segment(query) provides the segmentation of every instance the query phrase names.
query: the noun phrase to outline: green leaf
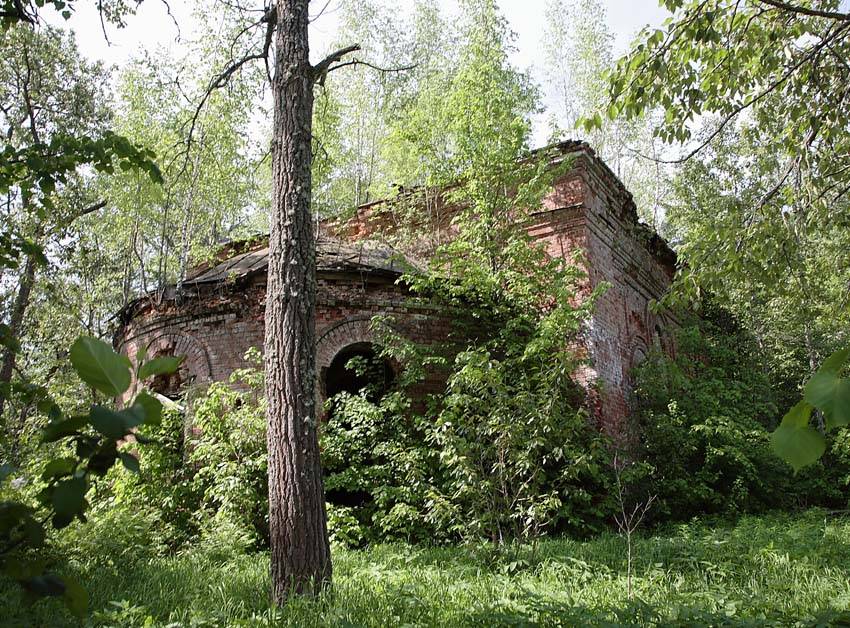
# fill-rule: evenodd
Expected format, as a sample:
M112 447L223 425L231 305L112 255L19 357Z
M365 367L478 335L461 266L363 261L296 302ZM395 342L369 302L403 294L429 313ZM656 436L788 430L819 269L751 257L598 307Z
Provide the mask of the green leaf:
M134 473L139 473L140 469L140 464L138 458L137 458L131 454L124 452L118 453L122 463L126 469Z
M176 372L183 360L183 356L179 357L162 356L149 361L143 364L139 370L139 379L144 380L152 376L162 374L168 374Z
M143 407L134 405L125 410L117 412L101 406L93 406L90 412L90 420L93 427L104 436L111 439L121 439L130 433L132 429L144 422L145 418L145 411Z
M815 429L809 425L810 418L813 407L804 401L800 401L785 416L780 425L771 436L771 444L775 453L793 467L795 471L814 463L823 455L826 446L823 436Z
M43 431L42 440L45 442L53 442L67 436L74 434L89 423L89 415L78 415L66 420L48 424Z
M93 337L80 337L73 345L70 352L71 363L81 379L92 387L108 396L115 397L126 391L130 387L131 376L126 357L118 354L106 343Z
M116 441L112 440L108 440L102 444L99 448L95 450L90 459L87 467L90 472L101 476L105 475L114 464L118 456Z
M89 601L89 596L87 592L78 581L72 578L66 577L63 580L65 587L64 595L63 595L66 606L71 613L79 619L83 619L88 611Z
M143 391L138 394L133 403L133 407L139 408L144 414L144 424L149 425L157 425L161 424L162 414L162 404L158 399Z
M85 497L87 490L87 485L85 479L81 478L73 478L59 482L54 488L51 498L51 503L57 515L70 521L74 516L80 514L84 511L86 506Z
M804 391L804 400L819 409L825 414L827 428L831 428L850 424L850 379L843 379L837 376L837 371L819 369L806 385Z
M58 459L54 459L47 463L41 477L44 481L48 481L56 477L72 474L77 461L73 458L60 458Z
M824 361L816 373L820 373L829 372L838 375L847 362L850 357L850 347L837 351Z
M46 537L42 523L29 516L23 520L23 530L27 543L30 548L37 548L43 545Z

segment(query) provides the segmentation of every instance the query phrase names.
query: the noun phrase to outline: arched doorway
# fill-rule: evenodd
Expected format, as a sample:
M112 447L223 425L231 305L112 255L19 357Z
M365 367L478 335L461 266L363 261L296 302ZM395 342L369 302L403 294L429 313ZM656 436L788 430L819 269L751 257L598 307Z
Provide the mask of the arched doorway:
M325 405L324 428L335 434L344 452L347 441L356 442L362 436L356 425L372 416L373 407L365 408L363 399L374 404L379 402L393 384L394 372L388 361L382 358L371 342L358 342L344 347L334 356L327 368L322 370L322 386L325 398L329 400ZM360 507L373 501L372 494L353 485L340 486L326 486L325 496L328 503L345 507ZM326 473L340 473L352 460L337 459L324 469ZM374 462L367 453L366 459L358 459L358 464L368 465Z

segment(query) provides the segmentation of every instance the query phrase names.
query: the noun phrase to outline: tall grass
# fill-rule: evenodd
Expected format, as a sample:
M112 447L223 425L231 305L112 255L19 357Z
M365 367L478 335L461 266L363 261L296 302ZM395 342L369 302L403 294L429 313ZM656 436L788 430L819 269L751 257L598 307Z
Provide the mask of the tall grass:
M68 566L83 579L92 595L92 613L86 623L97 626L494 626L658 625L699 626L850 625L850 519L834 518L819 510L802 514L746 517L733 524L691 523L634 540L634 599L627 597L625 546L622 538L612 534L585 541L553 539L506 552L483 546L432 548L386 545L355 551L336 549L334 556L334 587L316 600L296 599L280 610L268 607L268 555L228 553L226 548L200 548L177 555L110 564L109 556L89 556ZM12 584L0 583L0 618L13 625L75 625L57 600L26 607Z

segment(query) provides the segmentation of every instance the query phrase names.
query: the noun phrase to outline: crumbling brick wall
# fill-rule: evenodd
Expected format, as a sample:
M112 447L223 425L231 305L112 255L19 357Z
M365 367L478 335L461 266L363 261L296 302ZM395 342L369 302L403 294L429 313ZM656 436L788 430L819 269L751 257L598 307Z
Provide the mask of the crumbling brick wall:
M233 371L252 366L244 357L250 348L263 349L264 338L265 276L258 276L241 285L206 287L195 292L161 300L142 299L124 314L124 321L116 333L115 344L117 349L132 359L140 350L145 349L149 358L159 355L186 355L178 377L179 385L201 387L215 381L227 381ZM348 347L374 341L371 319L378 314L391 317L393 327L407 339L426 344L449 335L452 320L427 307L415 304L403 286L396 285L392 277L347 273L319 273L317 280L317 406L321 407L325 399L325 374L335 356ZM422 393L434 391L437 383L430 379L417 389Z
M670 286L675 270L675 255L662 239L639 221L632 196L619 180L585 143L566 142L560 146L564 158L572 160L570 169L556 181L539 211L532 212L528 229L535 239L545 242L549 255L573 261L586 272L586 279L579 289L578 299L586 298L601 284L608 286L596 302L592 317L587 323L583 341L590 363L576 377L587 388L593 414L604 430L614 437L624 437L632 403L633 369L654 345L671 353L675 350L672 331L679 322L668 312L654 313L652 303L662 298ZM334 227L335 233L352 238L383 237L395 228L390 208L375 202L360 209L353 219ZM434 228L441 233L450 233L451 209L431 199L431 204L438 207L424 217L436 216L438 221Z
M596 302L586 333L587 350L591 358L591 366L584 375L588 382L595 382L593 393L597 418L609 434L623 437L631 407L633 384L632 371L652 347L656 346L670 353L675 351L672 331L679 323L668 311L654 312L653 304L667 293L675 271L675 255L651 229L639 223L632 197L602 162L586 152L577 157L574 170L567 179L559 184L546 203L560 219L550 216L548 220L565 223L561 229L566 235L559 239L543 232L538 235L551 242L549 253L560 254L571 244L583 252L587 277L585 293L603 284L607 287ZM558 192L561 185L573 189L572 195ZM572 203L555 209L563 199Z
M560 146L564 157L572 160L571 169L558 180L538 211L532 212L529 233L546 244L548 254L576 261L587 274L576 299L585 299L601 284L609 286L597 301L582 342L590 364L576 375L589 391L593 413L602 427L613 436L625 435L632 394L632 369L654 345L673 353L672 330L678 322L668 313L654 313L651 303L665 295L674 274L675 256L665 243L646 226L639 224L632 197L613 173L583 142L567 142ZM195 385L227 380L233 370L248 366L243 358L249 347L263 347L265 276L260 272L245 280L183 290L157 302L143 298L122 314L123 324L116 336L116 346L132 357L141 347L149 347L149 355L165 352L188 356L178 380ZM418 343L440 342L448 336L452 316L414 305L404 287L395 283L396 275L372 271L365 267L359 272L319 272L317 296L317 393L319 408L324 400L324 372L343 348L374 340L369 323L374 315L391 315L403 335ZM360 208L351 221L323 226L337 238L353 240L384 238L411 216L393 217L393 203L376 203ZM451 234L453 209L442 204L438 197L405 193L408 204L423 196L427 205L420 214L425 237L413 244L415 257ZM234 252L265 246L263 239L238 244ZM433 379L420 392L439 387Z

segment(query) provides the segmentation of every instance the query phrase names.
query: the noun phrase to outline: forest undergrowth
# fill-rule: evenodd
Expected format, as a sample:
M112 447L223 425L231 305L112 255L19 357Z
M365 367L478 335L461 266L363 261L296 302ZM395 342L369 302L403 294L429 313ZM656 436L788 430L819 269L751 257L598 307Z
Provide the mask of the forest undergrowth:
M798 514L774 514L742 517L736 521L707 520L667 526L636 540L633 598L627 596L624 540L612 532L584 541L549 538L535 544L496 551L489 545L463 545L435 548L397 544L376 545L357 550L334 548L335 582L318 600L296 599L281 609L269 607L268 554L232 550L224 535L219 545L195 546L175 555L155 556L143 545L118 555L107 541L76 555L67 568L89 583L92 611L85 625L98 626L368 626L648 626L847 626L850 622L850 518L817 509ZM60 601L43 600L31 608L25 605L17 588L4 582L0 591L0 615L8 626L77 626ZM115 522L115 528L134 525L132 521Z

